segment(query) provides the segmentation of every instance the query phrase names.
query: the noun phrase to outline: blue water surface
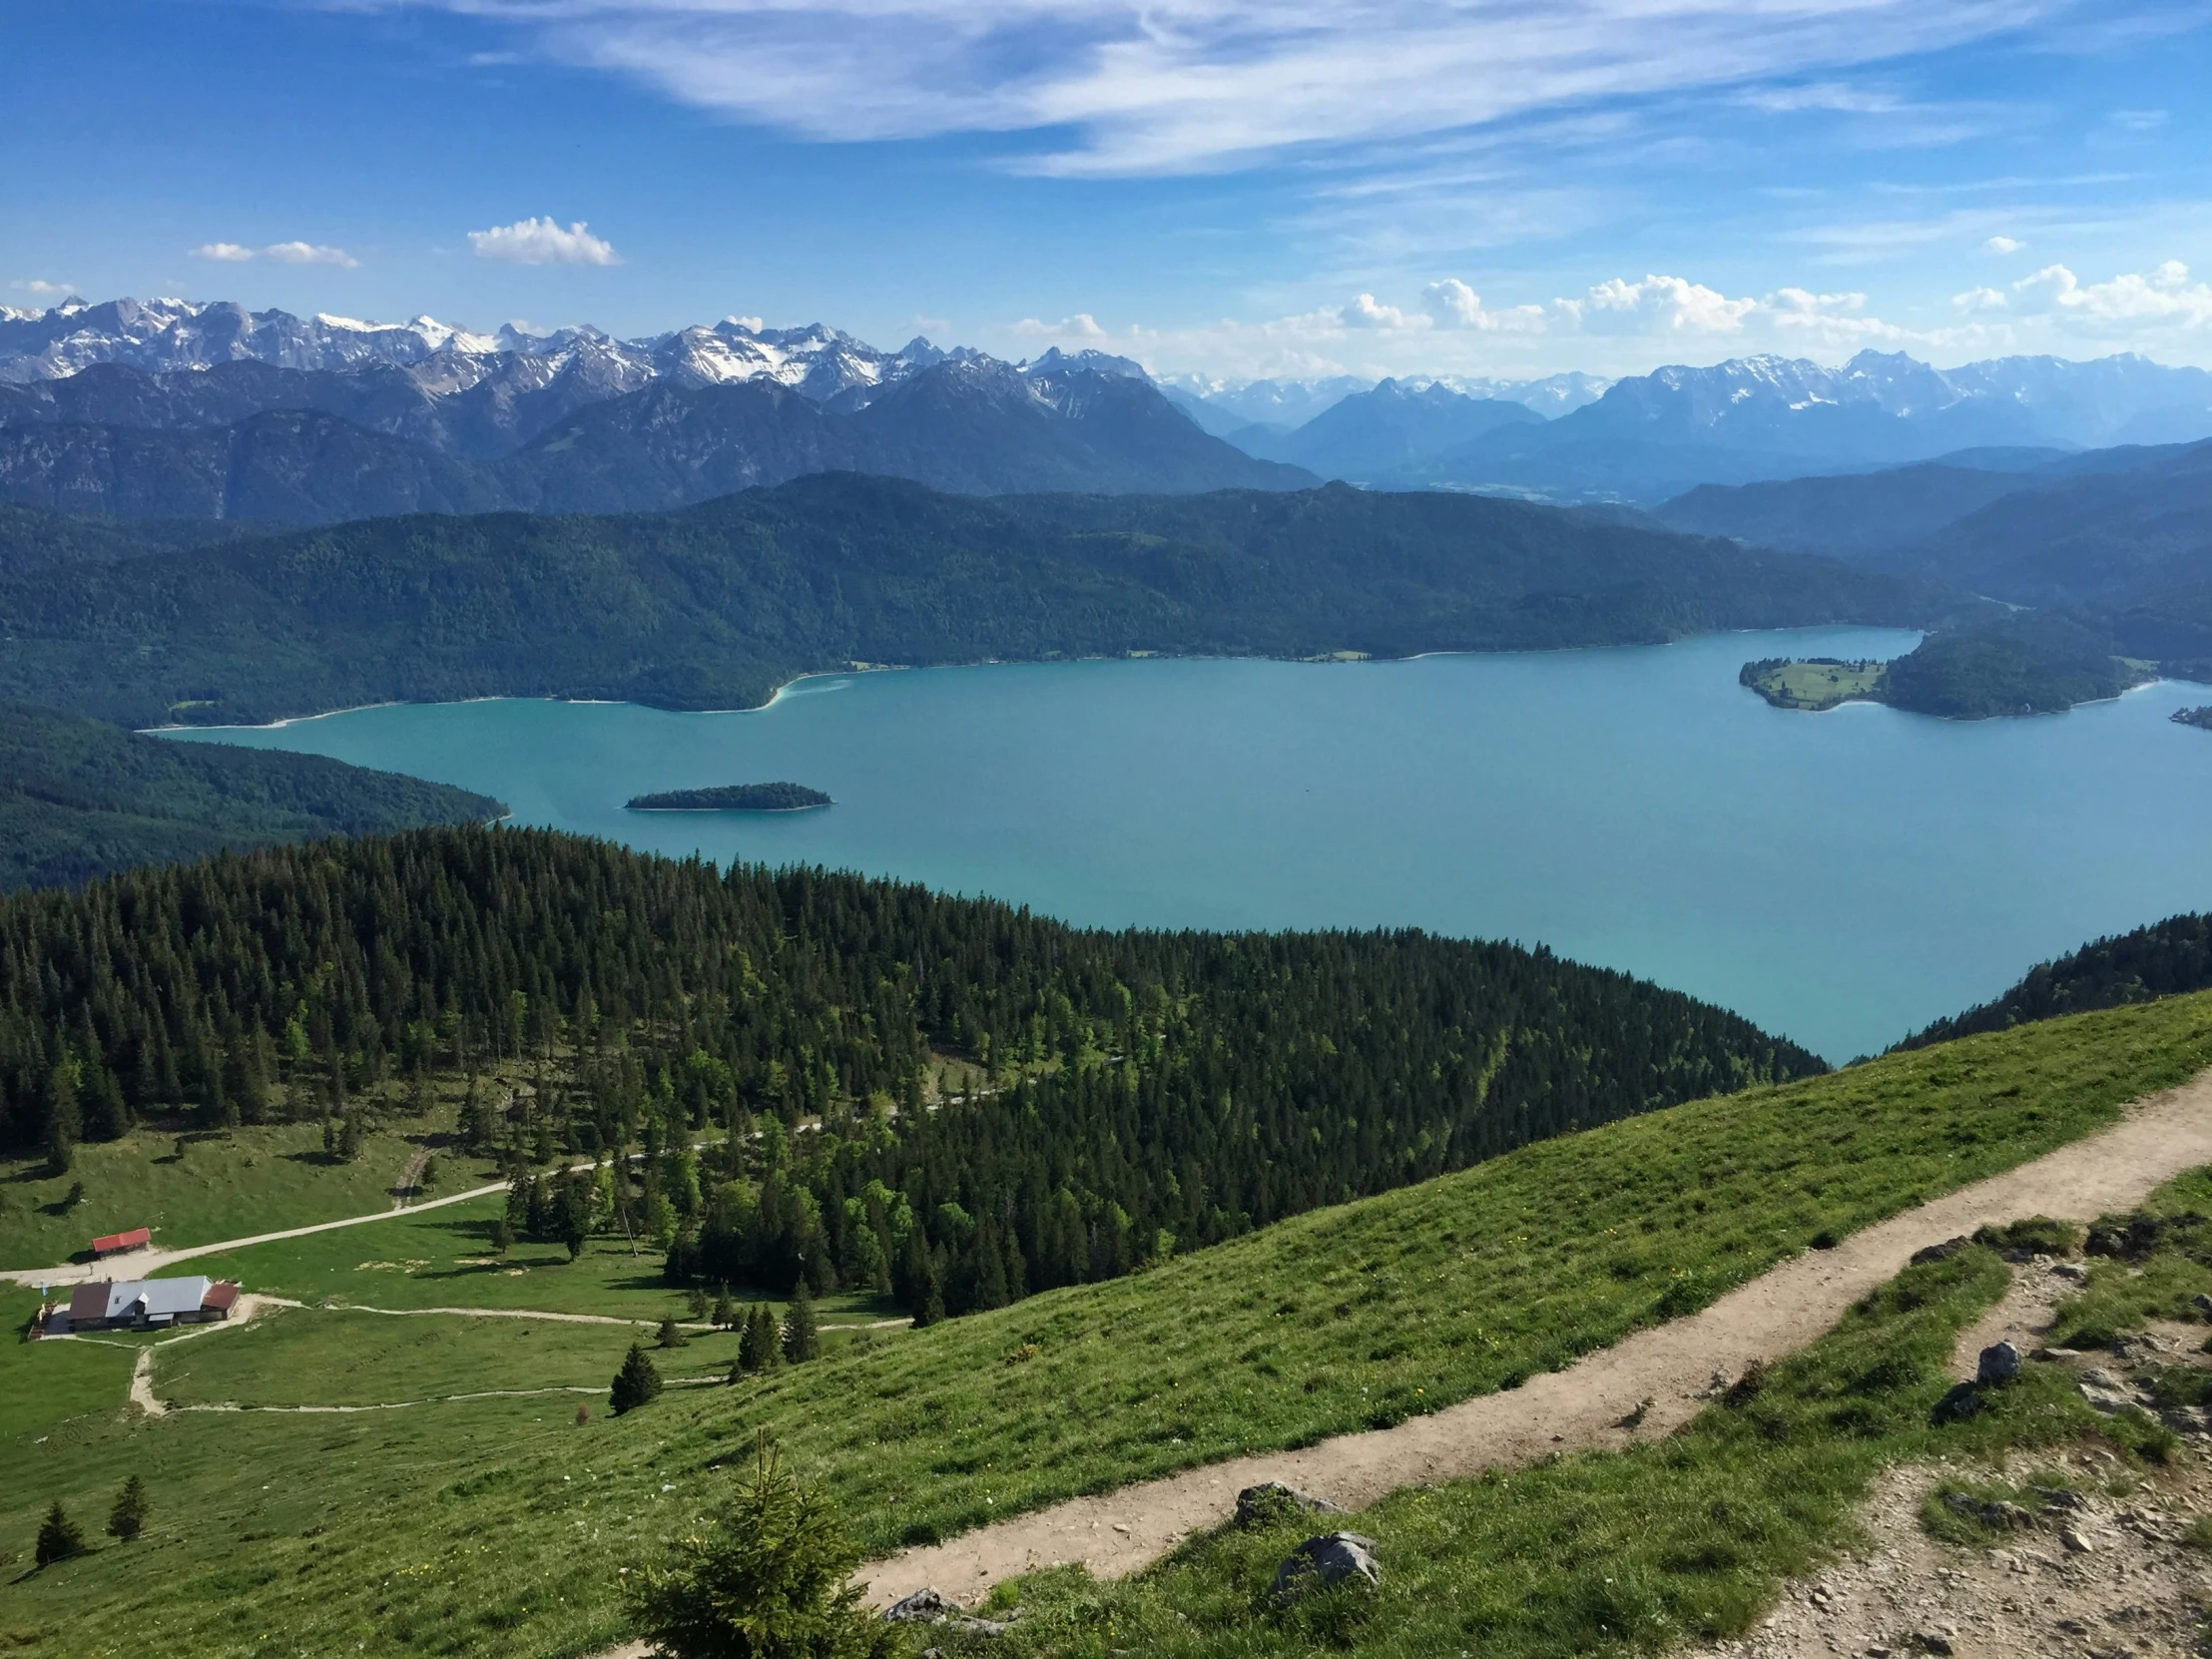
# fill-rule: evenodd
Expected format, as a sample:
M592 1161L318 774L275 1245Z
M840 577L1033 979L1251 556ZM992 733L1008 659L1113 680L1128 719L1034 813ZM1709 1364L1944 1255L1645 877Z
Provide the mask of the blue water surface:
M857 868L1015 900L1079 923L1244 928L1398 925L1518 940L1645 975L1732 1007L1836 1060L1878 1049L1921 1024L2000 991L2035 960L2178 910L2212 906L2212 736L2166 720L2205 689L2165 684L2057 717L1955 724L1860 705L1818 715L1775 711L1736 683L1740 664L1767 655L1894 656L1916 637L1872 629L1710 636L1664 647L1333 665L1173 660L1023 665L812 677L758 712L684 716L629 706L516 701L368 709L282 726L174 735L318 753L481 790L509 803L517 817L665 852ZM780 779L828 790L832 809L780 816L632 814L621 803L647 791Z

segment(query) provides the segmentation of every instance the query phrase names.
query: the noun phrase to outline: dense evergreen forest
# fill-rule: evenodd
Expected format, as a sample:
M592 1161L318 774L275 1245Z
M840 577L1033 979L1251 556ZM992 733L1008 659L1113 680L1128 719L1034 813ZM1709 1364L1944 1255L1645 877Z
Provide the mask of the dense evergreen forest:
M2212 915L2188 912L2112 937L2100 938L2061 958L2035 966L2022 980L1998 998L1933 1024L1895 1046L1917 1048L1979 1032L2002 1030L2036 1020L2212 988Z
M357 834L442 824L480 823L505 815L500 802L467 791L313 756L149 738L76 716L21 704L0 704L0 889L67 884L138 864L189 860L226 847L244 848L337 833Z
M1838 623L1934 624L1960 598L1929 581L1643 528L1525 503L1448 494L1227 491L1201 496L949 497L900 480L829 473L671 513L599 519L504 515L374 520L244 542L0 573L0 614L9 618L0 694L37 698L128 724L254 721L374 702L500 695L608 698L686 709L755 706L797 673L862 662L916 664L1154 652L1291 657L1650 643L1704 631Z
M0 1143L67 1161L78 1138L119 1136L139 1115L191 1110L213 1126L288 1111L344 1122L359 1112L422 1110L432 1071L481 1079L495 1058L535 1079L509 1096L471 1084L461 1133L515 1167L514 1219L544 1238L626 1226L665 1243L672 1278L768 1286L865 1284L896 1292L924 1319L1105 1276L1311 1208L1433 1176L1531 1140L1703 1095L1823 1071L1819 1059L1730 1013L1638 980L1512 946L1401 933L1236 934L1080 931L1001 904L852 876L672 861L549 831L466 828L257 851L0 900Z

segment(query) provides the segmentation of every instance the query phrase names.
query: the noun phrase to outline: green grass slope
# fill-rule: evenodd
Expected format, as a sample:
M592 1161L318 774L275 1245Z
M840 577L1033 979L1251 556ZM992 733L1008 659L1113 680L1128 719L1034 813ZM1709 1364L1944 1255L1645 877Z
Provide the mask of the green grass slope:
M0 1585L0 1628L26 1653L461 1652L490 1655L586 1654L621 1634L617 1573L703 1509L763 1427L839 1495L870 1550L957 1531L1020 1509L1250 1449L1289 1446L1451 1403L1699 1306L1791 1253L2041 1153L2114 1120L2123 1102L2182 1081L2212 1062L2212 995L2097 1012L1888 1057L1821 1079L1691 1104L1528 1147L1453 1176L1285 1223L1129 1279L1060 1291L890 1341L858 1333L824 1361L732 1387L677 1388L630 1417L577 1424L571 1394L475 1399L350 1414L178 1413L150 1422L109 1401L65 1397L46 1425L0 1442L0 1546L21 1557L53 1496L96 1516L131 1470L148 1476L157 1515L148 1540ZM287 1404L463 1392L479 1378L565 1385L572 1363L517 1364L521 1338L487 1328L451 1338L435 1367L394 1347L383 1374L356 1334L328 1380L295 1358L274 1360ZM1804 1550L1836 1513L1838 1478L1782 1460L1760 1465ZM45 1396L42 1366L80 1364L65 1344L0 1349L0 1396ZM1639 1486L1621 1482L1593 1550L1624 1532ZM1709 1493L1685 1475L1665 1512L1693 1517ZM1438 1560L1437 1594L1463 1595L1464 1552ZM1789 1552L1712 1557L1763 1579ZM1724 1584L1702 1603L1717 1620L1750 1592ZM1651 1555L1637 1583L1698 1568ZM1617 1617L1672 1605L1622 1589ZM1885 1433L1907 1405L1881 1406L1874 1427ZM314 1328L277 1328L271 1354ZM191 1355L160 1356L156 1382ZM1554 1547L1524 1527L1520 1549ZM592 1334L582 1365L607 1353Z
M456 788L307 755L160 741L91 720L25 704L0 704L0 889L73 884L132 865L181 862L219 851L339 833L358 834L445 824L478 823L505 816L496 800Z

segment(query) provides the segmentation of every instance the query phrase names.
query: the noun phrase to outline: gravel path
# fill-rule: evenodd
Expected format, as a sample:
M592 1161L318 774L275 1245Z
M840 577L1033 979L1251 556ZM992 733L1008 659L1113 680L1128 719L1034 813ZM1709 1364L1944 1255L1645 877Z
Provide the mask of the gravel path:
M1385 1430L1347 1435L1301 1450L1238 1458L1001 1521L944 1543L905 1551L866 1568L868 1601L879 1607L926 1585L965 1601L1006 1576L1054 1565L1080 1563L1102 1579L1131 1573L1161 1556L1185 1535L1229 1520L1238 1490L1272 1478L1357 1508L1402 1486L1473 1476L1491 1467L1523 1465L1559 1449L1618 1446L1671 1432L1699 1410L1716 1376L1732 1378L1754 1359L1772 1360L1806 1346L1830 1329L1856 1299L1897 1275L1920 1248L2034 1213L2080 1220L2132 1205L2169 1178L2212 1161L2212 1072L2180 1088L2134 1104L2119 1125L1850 1236L1838 1248L1794 1257L1695 1315L1640 1332L1557 1373L1537 1375L1518 1389L1477 1397ZM1622 1422L1644 1400L1651 1402L1634 1429Z

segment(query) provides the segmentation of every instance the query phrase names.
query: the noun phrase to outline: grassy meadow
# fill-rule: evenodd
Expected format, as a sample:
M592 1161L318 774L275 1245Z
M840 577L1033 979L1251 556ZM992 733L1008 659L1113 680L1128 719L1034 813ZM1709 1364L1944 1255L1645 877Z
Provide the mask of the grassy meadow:
M51 1175L43 1158L0 1162L0 1268L29 1268L59 1264L87 1251L97 1236L149 1225L157 1247L175 1249L389 1209L409 1163L426 1137L451 1126L449 1111L444 1119L401 1120L365 1136L356 1160L348 1164L324 1153L318 1122L242 1128L222 1135L143 1126L115 1141L81 1145L67 1174ZM441 1157L441 1189L462 1190L461 1165ZM67 1196L80 1183L84 1194L73 1206Z
M664 1318L692 1320L687 1293L663 1284L661 1255L648 1244L634 1249L622 1237L595 1236L573 1263L564 1245L519 1241L500 1255L490 1243L494 1224L505 1212L505 1195L497 1194L366 1225L200 1257L176 1270L234 1279L254 1292L321 1305L398 1309L485 1308L602 1316L656 1323ZM830 1323L866 1322L902 1317L896 1308L862 1291L840 1293L818 1302L819 1317ZM782 1310L784 1297L740 1286L732 1291L743 1303L761 1299Z
M576 1423L570 1395L454 1400L362 1414L177 1413L152 1421L121 1405L127 1355L86 1365L69 1344L15 1345L0 1360L0 1397L74 1389L66 1435L26 1426L0 1442L0 1547L24 1561L45 1503L59 1495L95 1525L127 1472L146 1476L156 1511L148 1539L0 1584L0 1640L35 1654L588 1653L621 1634L616 1574L708 1504L761 1427L835 1492L870 1551L949 1534L1016 1510L1211 1460L1384 1423L1498 1387L1707 1302L1782 1258L2109 1124L2124 1103L2212 1065L2212 994L2088 1014L1878 1060L1808 1083L1703 1101L1534 1146L1444 1179L1292 1221L1129 1279L1053 1293L917 1333L849 1333L826 1360L733 1386L675 1388L628 1417ZM1835 1529L1873 1450L1822 1464L1786 1424L1768 1451L1763 1428L1667 1442L1626 1473L1573 1475L1581 1459L1511 1477L1528 1496L1475 1525L1403 1493L1376 1511L1398 1561L1432 1550L1427 1610L1405 1606L1400 1648L1440 1652L1438 1618L1462 1617L1485 1651L1512 1652L1513 1606L1562 1595L1559 1625L1620 1640L1726 1622ZM617 1344L604 1330L464 1320L431 1339L430 1322L318 1311L267 1328L195 1337L157 1361L159 1383L284 1403L376 1403L591 1377ZM1925 1358L1994 1292L1993 1268L1959 1268L1913 1308L1875 1309L1809 1369L1800 1419L1904 1453L1924 1360L1892 1369L1874 1393L1836 1381L1893 1340ZM331 1280L438 1283L361 1267L373 1228L347 1232ZM1678 1521L1676 1551L1632 1537L1641 1493ZM1191 1594L1250 1598L1236 1567L1197 1564ZM1617 1547L1635 1556L1634 1577L1600 1591L1592 1564ZM1283 1647L1284 1633L1220 1626L1218 1646Z

